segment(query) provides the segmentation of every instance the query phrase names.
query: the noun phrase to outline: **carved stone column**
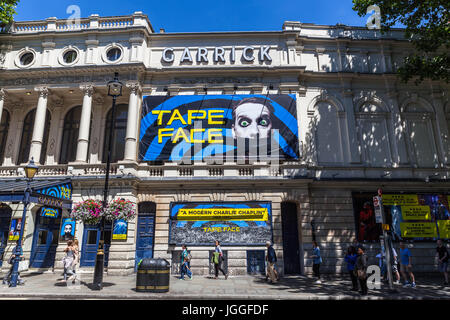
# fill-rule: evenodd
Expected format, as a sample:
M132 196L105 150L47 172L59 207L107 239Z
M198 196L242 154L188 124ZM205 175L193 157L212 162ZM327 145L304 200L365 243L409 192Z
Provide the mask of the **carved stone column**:
M126 85L131 90L129 99L128 114L126 135L125 144L124 161L137 161L137 133L136 129L138 126L138 119L139 121L138 112L138 100L141 89L140 84L136 82L131 82Z
M6 94L3 88L0 88L0 121L1 123L3 109L4 105L4 102ZM1 158L0 160L1 162Z
M76 162L86 163L87 159L89 143L90 127L91 122L92 104L92 97L94 89L93 85L89 84L83 84L79 86L83 93L83 103L82 107L78 139L77 143Z
M40 163L40 156L43 142L43 138L45 127L45 121L47 109L47 100L49 91L47 87L36 87L35 90L39 92L39 97L36 112L30 150L29 159L34 158L35 163Z

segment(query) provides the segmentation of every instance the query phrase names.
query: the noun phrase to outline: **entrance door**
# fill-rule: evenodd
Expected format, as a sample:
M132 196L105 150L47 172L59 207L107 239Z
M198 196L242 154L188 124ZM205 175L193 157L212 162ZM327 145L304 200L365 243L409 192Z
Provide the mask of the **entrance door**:
M94 267L95 265L99 242L101 233L100 232L100 224L94 225L89 225L85 224L84 227L82 244L80 264L80 267ZM111 238L111 224L106 222L104 232L104 267L107 267L109 258L109 250Z
M284 274L297 274L301 273L300 262L300 252L298 232L297 207L295 203L288 202L284 202L281 204L282 218L283 250L284 262Z
M137 266L140 260L146 258L153 258L154 232L155 216L156 210L156 206L153 202L148 202L139 204L139 211L137 229L136 247L135 264L135 271L137 270Z
M40 215L40 211L38 211L36 222L35 233L34 231L32 250L30 260L30 267L35 268L51 268L53 267L57 249L60 226L61 219L41 217Z
M10 207L8 206L1 206L0 209L0 267L2 266L3 258L5 250L7 243L9 227L11 222L12 211Z

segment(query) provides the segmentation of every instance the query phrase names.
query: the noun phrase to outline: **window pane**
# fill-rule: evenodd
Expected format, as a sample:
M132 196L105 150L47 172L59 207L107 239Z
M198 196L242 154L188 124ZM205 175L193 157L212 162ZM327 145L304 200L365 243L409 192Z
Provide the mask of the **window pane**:
M38 245L45 245L47 242L48 231L46 230L42 230L39 232L38 239Z
M82 106L77 106L72 109L66 114L64 122L63 133L63 137L61 146L60 159L59 163L63 164L77 160L76 159L76 153L78 138L81 115Z
M87 244L97 244L97 230L89 230L88 233L87 238L88 236L87 240Z
M124 155L125 143L126 131L127 119L128 105L122 104L116 107L115 121L114 126L111 149L111 162L116 162L123 159ZM107 157L109 137L110 130L112 123L112 110L109 110L107 117L107 122L105 128L105 134L103 150L103 162L107 162Z
M3 110L1 119L0 120L0 166L3 161L4 152L6 147L6 142L9 126L10 118L9 113L5 110Z
M36 108L28 113L24 120L24 125L23 125L21 141L19 154L18 159L18 164L24 163L28 163L30 159L29 160L29 155L34 124ZM45 123L43 142L39 161L42 165L44 163L48 140L51 118L50 113L47 109L46 118L46 125Z
M52 231L52 245L58 245L59 230L56 229Z

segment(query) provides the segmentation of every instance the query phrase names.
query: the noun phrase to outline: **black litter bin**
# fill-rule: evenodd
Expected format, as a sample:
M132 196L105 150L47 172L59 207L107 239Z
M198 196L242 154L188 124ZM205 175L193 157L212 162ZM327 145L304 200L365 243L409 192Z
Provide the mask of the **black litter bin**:
M160 293L169 291L170 265L168 261L164 259L145 258L139 263L138 267L136 283L136 291L141 292L151 292Z

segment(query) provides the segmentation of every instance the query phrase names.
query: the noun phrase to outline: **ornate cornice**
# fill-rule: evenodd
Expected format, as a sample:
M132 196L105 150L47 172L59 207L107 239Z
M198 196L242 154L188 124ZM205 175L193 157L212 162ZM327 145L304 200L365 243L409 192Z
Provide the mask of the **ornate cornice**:
M34 88L35 91L38 92L40 99L41 97L43 98L47 98L49 93L49 90L47 86L39 86Z
M82 89L83 95L89 95L87 96L92 97L94 93L94 85L90 83L85 83L80 85L79 87L81 91Z

